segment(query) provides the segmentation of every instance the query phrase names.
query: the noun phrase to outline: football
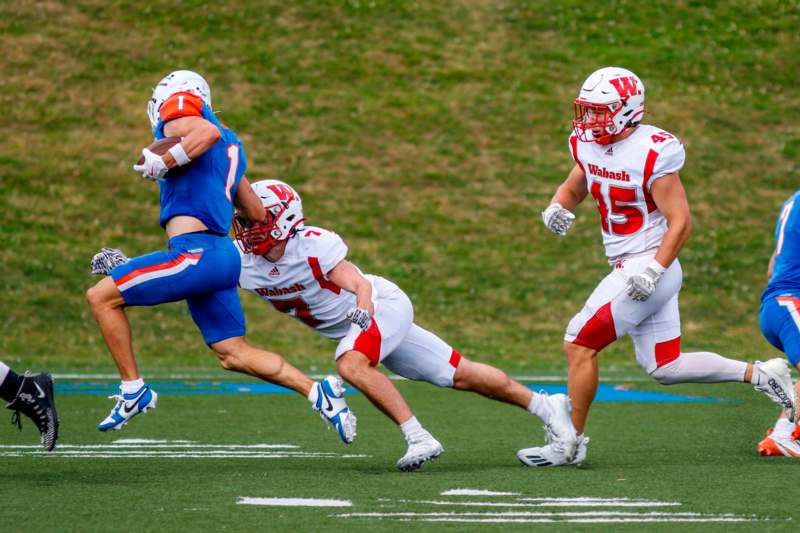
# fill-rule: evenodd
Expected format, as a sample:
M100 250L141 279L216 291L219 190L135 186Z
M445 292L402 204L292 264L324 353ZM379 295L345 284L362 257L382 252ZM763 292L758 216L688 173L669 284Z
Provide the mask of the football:
M162 155L166 153L171 147L179 143L182 139L179 137L168 137L155 141L146 148L158 155ZM140 156L137 162L140 165L144 163L144 156Z

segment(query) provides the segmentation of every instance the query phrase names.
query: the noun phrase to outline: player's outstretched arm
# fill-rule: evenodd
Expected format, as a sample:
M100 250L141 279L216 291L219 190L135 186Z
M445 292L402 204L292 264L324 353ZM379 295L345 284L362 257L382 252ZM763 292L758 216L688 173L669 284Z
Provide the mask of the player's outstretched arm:
M571 171L567 178L557 190L549 205L542 213L543 222L550 231L562 236L569 230L575 218L573 212L575 208L588 194L585 175L580 166L576 164Z
M374 308L372 302L372 286L356 266L346 260L341 260L327 275L328 279L343 289L356 294L356 308L348 312L347 316L354 323L360 326L363 330L367 330L370 326Z
M263 221L266 217L266 211L261 201L253 190L247 178L243 176L240 181L234 197L234 202L238 211L238 215L252 222L258 222Z

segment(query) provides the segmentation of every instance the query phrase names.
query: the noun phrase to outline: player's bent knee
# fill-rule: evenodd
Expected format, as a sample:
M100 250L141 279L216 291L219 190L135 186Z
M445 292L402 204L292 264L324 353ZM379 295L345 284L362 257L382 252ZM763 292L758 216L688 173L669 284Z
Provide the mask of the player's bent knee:
M241 370L243 366L240 355L244 347L244 341L240 338L232 338L212 344L209 347L214 351L220 362L221 367L226 370L235 371Z
M93 310L98 310L104 307L116 308L124 305L124 300L112 278L109 275L87 290L85 294L87 302Z
M564 349L568 364L579 364L588 362L595 358L598 352L596 350L570 342L564 341Z
M673 365L667 365L656 369L649 375L661 385L671 385L683 382L680 377L680 373L678 368L673 367Z
M452 387L457 390L470 390L474 383L475 365L470 361L462 358L454 374L451 383L449 380L437 379L442 377L438 375L436 381L441 381L445 384L433 383L436 385L442 387Z
M341 376L348 381L355 376L370 366L370 360L363 354L356 351L348 351L338 358L336 362L338 371Z

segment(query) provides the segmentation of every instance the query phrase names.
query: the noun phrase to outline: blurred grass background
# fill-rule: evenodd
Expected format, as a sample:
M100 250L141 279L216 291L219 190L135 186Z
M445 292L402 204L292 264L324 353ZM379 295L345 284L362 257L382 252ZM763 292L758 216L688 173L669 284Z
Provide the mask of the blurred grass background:
M752 358L770 350L758 331L757 314L778 208L797 185L800 144L800 100L798 92L800 4L796 1L610 1L605 3L485 0L428 2L352 1L126 3L83 1L0 3L0 242L0 357L12 365L40 369L114 369L83 297L93 280L87 262L100 246L117 246L133 256L163 247L156 186L142 180L129 167L151 138L145 108L153 85L170 70L185 68L201 72L211 84L215 111L242 136L249 159L249 178L283 177L302 193L309 223L337 230L350 246L350 258L364 270L395 280L413 298L418 322L442 335L469 357L498 364L513 371L562 368L561 337L568 321L606 271L594 205L584 204L569 238L558 239L543 228L539 214L572 164L566 147L572 101L582 80L595 69L610 64L633 69L645 82L650 122L680 136L687 148L687 163L682 173L693 210L695 231L681 256L686 278L681 300L684 346ZM217 366L181 303L130 312L140 364L145 369ZM303 368L332 368L332 345L248 295L243 295L252 343L278 351ZM628 369L636 365L627 339L603 352L602 368Z

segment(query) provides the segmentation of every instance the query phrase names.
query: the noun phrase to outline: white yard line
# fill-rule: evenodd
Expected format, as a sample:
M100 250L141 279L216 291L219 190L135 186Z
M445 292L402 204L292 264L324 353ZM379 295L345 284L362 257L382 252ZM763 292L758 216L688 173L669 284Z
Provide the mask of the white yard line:
M538 523L594 523L601 524L624 523L711 523L734 522L749 522L760 521L759 519L742 517L678 518L665 517L661 518L574 518L562 519L542 518L538 519L488 518L440 518L400 519L404 521L441 522L474 523L523 523L527 524Z
M660 507L681 506L681 502L649 501L621 501L616 499L606 500L601 499L568 501L565 498L553 501L529 502L496 502L468 501L419 500L395 500L396 502L445 506L499 507L521 507L526 508L549 507Z
M441 496L519 496L522 494L514 492L503 492L479 489L457 488L459 489L451 489L440 493Z
M371 456L355 454L339 455L334 453L318 452L254 453L230 453L212 452L206 453L194 452L179 453L167 452L151 453L139 451L114 453L105 451L87 453L71 452L58 453L54 452L0 452L0 457L29 457L33 456L55 458L179 458L223 458L228 459L247 458L251 459L296 458L321 458L325 459L366 458Z
M287 444L263 444L245 445L181 444L151 444L147 445L125 444L113 444L101 444L83 445L61 444L57 445L57 450L66 449L86 450L95 449L123 450L126 449L143 450L154 449L181 449L185 448L194 449L198 449L205 448L225 450L230 449L296 449L301 447L297 445ZM0 445L0 450L9 449L40 449L41 445Z
M555 517L582 518L593 517L632 517L649 518L662 517L685 518L756 518L737 515L731 513L715 514L707 514L692 512L642 512L620 511L595 511L573 512L518 512L514 511L506 512L471 512L369 512L336 514L335 517L349 518L353 517L362 518L383 518L432 517L506 517L524 518Z
M252 497L240 497L237 503L243 505L270 506L295 507L351 507L353 503L349 500L306 498Z

